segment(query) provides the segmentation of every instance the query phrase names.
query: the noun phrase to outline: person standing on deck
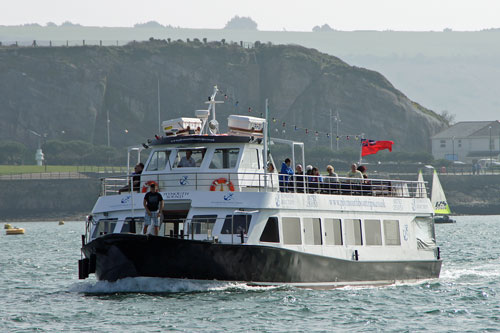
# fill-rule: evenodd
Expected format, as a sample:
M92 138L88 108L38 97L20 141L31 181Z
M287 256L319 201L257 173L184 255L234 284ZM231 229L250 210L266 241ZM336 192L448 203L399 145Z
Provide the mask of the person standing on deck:
M154 235L158 236L159 230L159 219L164 207L164 203L161 194L157 192L158 190L155 183L150 185L150 190L144 197L143 204L146 211L145 216L145 223L143 233L146 234L148 226L151 225L154 227Z
M291 166L291 160L287 157L284 162L282 164L280 173L279 177L280 189L281 192L288 192L290 189L290 181L294 174L294 172ZM293 189L293 184L292 187Z

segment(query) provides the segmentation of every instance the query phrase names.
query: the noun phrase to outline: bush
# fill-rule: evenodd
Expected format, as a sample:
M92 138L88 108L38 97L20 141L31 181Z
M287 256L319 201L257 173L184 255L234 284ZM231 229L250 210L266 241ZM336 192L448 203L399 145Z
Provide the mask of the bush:
M12 141L0 141L0 164L8 164L10 165L23 164L23 163L27 156L28 151L25 145L21 143Z

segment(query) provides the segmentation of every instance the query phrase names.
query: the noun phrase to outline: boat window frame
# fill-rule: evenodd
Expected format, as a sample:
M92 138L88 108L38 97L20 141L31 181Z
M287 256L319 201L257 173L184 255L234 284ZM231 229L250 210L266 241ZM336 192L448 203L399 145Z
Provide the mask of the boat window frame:
M239 165L241 161L243 152L245 150L240 147L210 147L212 148L210 152L210 161L206 163L208 163L208 170L214 171L223 170L225 171L230 170L235 170L239 168ZM216 154L217 150L234 150L238 149L238 154L236 157L235 165L234 167L224 168L211 168L212 163ZM207 152L205 152L205 157L207 156Z
M118 218L103 218L98 220L92 233L92 239L103 236L109 233L110 234L114 233L114 228L115 230L117 223L118 225ZM104 233L96 235L99 231L100 223L111 222L113 223L113 227L111 228L106 228L108 229L107 233L104 229L102 232Z
M321 218L315 217L303 217L302 220L304 236L304 245L313 246L319 246L323 245L322 234ZM312 243L308 243L309 238L311 238L307 236L312 236ZM315 229L315 226L319 227L319 231ZM313 229L309 230L311 226ZM316 242L319 241L319 243Z
M382 231L382 224L380 220L381 219L377 219L373 218L375 219L364 219L363 221L364 227L365 245L370 246L382 246L383 244ZM368 238L369 232L367 229L367 226L372 224L372 222L378 222L378 229L373 229L377 231L378 231L378 236L379 238L374 240L376 240L380 242L376 244L370 244L370 243L374 238ZM371 228L371 227L372 226L368 227Z
M340 246L344 245L343 228L342 223L342 219L338 218L324 218L323 220L324 234L324 245L331 246ZM328 231L329 231L327 227L328 221L332 221L333 232L333 236L328 236ZM333 244L329 244L327 240L329 240L329 239L333 240ZM341 243L337 244L337 240L341 241L339 242ZM334 222L338 221L338 225ZM337 232L338 230L338 236L337 234L336 230Z
M283 243L285 245L291 245L293 246L302 245L303 240L302 239L302 232L301 219L298 217L282 217L281 220L282 227ZM291 220L295 221L292 223L296 223L298 220L298 225L294 226L296 234L294 236L295 239L298 234L298 242L296 241L292 243L287 242L287 232L285 229L285 225L287 225L291 223L292 222L286 222L286 220Z
M247 236L251 227L253 214L227 214L224 219L220 233L222 235L239 235L240 233L237 229L235 233L235 228L239 227L237 226L233 219L232 232L226 232L225 226L226 227L231 227L230 222L231 224L231 216L234 220L235 217L245 217L248 219L245 223L245 228L243 234ZM227 222L230 225L226 225Z
M383 244L386 246L401 246L401 234L400 221L396 219L384 219L383 222L383 235L384 239L383 240ZM387 231L388 229L386 225L387 223L385 222L394 222L394 221L398 223L396 223L397 227L397 232L394 234L397 235L397 239L399 243L395 244L389 244L387 241L388 237L387 236Z
M345 244L348 246L363 246L363 232L362 223L361 219L350 218L348 219L344 219L345 233ZM351 231L352 233L352 240L355 241L351 243ZM360 235L357 235L356 231L359 231ZM359 243L358 245L358 241L359 239Z
M281 242L281 240L279 228L279 220L277 216L270 216L267 220L262 232L259 238L259 242L264 243L272 243L276 244ZM275 237L274 240L268 240L270 239L265 240L261 239L264 237L270 237L270 238Z
M171 160L170 164L171 166L171 170L185 170L183 169L192 170L204 168L203 167L211 148L213 149L212 147L202 146L198 146L196 147L178 147L171 149L176 151L173 153L175 154L171 154ZM199 166L191 167L178 167L178 163L182 160L182 156L179 160L179 161L176 165L176 161L178 154L182 151L186 151L189 150L204 150L204 153L202 155L202 159L199 164Z
M170 161L172 154L172 148L158 148L153 150L152 150L145 164L145 165L144 169L142 173L155 173L163 171L170 170L172 165ZM163 151L169 151L169 153L166 159L165 165L163 169L152 170L148 170L149 167L154 154L158 152L162 152Z

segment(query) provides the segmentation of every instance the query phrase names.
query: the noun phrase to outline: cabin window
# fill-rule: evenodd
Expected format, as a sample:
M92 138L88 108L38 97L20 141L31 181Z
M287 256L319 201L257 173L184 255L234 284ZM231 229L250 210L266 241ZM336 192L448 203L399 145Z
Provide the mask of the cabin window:
M213 157L209 167L211 169L232 169L236 167L238 159L239 153L239 148L231 148L227 149L215 149Z
M357 219L345 219L344 222L345 222L346 234L346 244L349 245L362 245L362 239L361 220Z
M321 222L319 218L305 218L303 219L304 231L304 240L306 245L322 245L321 232Z
M121 232L122 233L134 233L134 234L138 232L141 234L144 221L144 217L137 217L135 218L127 217L124 222Z
M92 235L92 238L96 238L96 237L110 233L113 233L115 227L117 222L117 218L114 218L110 219L100 219L97 224Z
M206 152L206 148L200 148L196 149L180 149L178 150L176 158L174 162L174 168L191 167L200 167Z
M300 219L292 217L285 217L282 219L283 239L285 244L294 245L302 245L301 234Z
M217 219L217 215L194 215L191 220L191 224L190 222L189 227L188 233L191 234L208 234L208 229L213 230L213 227Z
M397 220L384 220L384 231L385 245L401 245L400 236L399 225L399 221Z
M325 244L328 245L343 245L342 233L341 220L339 219L332 219L326 218L328 219L324 219L325 237Z
M164 170L169 159L170 154L170 150L165 150L167 151L157 151L153 152L150 160L148 165L146 169L146 171L157 171Z
M381 225L379 220L372 220L368 219L364 221L365 233L366 245L382 245Z
M244 234L247 234L250 226L251 219L251 215L227 215L224 222L222 229L221 234L240 234L242 230ZM232 227L232 233L231 230L231 225Z
M260 238L260 242L267 242L280 243L279 232L278 218L276 217L269 217L268 219L265 227Z
M258 149L257 149L250 148L245 150L243 156L242 161L240 165L241 168L255 169L259 169L260 168L259 159L259 153Z

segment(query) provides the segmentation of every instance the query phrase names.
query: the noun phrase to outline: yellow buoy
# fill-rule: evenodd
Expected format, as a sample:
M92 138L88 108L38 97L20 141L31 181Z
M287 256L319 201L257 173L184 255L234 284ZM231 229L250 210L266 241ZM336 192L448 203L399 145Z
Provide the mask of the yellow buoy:
M12 225L10 224L5 224L4 227L4 229L12 229Z
M25 229L23 228L10 228L12 229L7 229L6 232L7 235L16 235L23 234L25 233Z
M61 220L61 222L60 220L58 224L60 225L64 225L65 224L64 221Z

